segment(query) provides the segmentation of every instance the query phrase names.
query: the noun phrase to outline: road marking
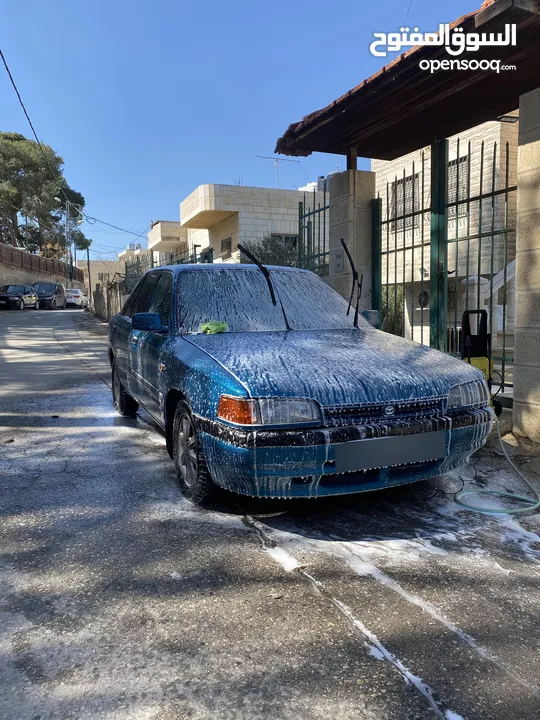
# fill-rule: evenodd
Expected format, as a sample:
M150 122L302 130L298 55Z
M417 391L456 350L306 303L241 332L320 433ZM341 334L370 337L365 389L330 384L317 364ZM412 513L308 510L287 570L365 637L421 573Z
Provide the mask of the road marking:
M255 531L263 549L267 553L288 572L295 571L309 581L317 591L321 595L339 611L349 624L361 633L364 637L363 645L371 656L379 659L383 658L393 665L407 684L411 684L429 704L435 715L440 720L465 720L462 716L451 710L447 709L441 701L436 700L434 692L430 686L406 667L401 660L384 646L374 633L357 618L349 607L331 595L326 589L322 582L313 577L295 558L266 534L264 526L249 515L244 515L244 524Z

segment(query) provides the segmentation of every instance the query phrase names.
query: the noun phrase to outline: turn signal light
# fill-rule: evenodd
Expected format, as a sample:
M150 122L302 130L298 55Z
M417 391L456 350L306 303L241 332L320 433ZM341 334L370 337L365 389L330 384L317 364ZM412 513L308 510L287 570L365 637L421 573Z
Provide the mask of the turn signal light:
M257 423L256 412L252 400L244 398L233 397L222 395L219 401L217 414L220 419L237 424L247 425Z

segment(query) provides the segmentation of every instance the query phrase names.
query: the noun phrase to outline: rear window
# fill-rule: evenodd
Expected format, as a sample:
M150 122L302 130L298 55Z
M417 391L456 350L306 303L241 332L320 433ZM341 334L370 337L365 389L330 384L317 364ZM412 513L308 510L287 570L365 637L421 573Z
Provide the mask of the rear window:
M34 287L35 290L40 291L44 291L53 293L55 291L56 285L52 283L35 283L33 287Z
M0 292L7 293L20 294L24 294L25 292L25 288L24 286L16 285L5 285L1 287L0 288Z

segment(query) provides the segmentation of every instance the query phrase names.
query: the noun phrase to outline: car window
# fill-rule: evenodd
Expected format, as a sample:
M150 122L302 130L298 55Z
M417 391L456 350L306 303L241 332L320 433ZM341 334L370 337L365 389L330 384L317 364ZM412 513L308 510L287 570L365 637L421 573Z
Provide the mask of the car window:
M170 313L172 294L172 275L168 271L160 274L159 279L150 300L148 312L158 313L160 315L162 324L168 326L170 322Z
M158 278L158 274L154 272L149 274L144 277L141 287L134 304L133 314L140 312L149 312L150 301L152 293L157 283Z
M133 309L139 292L142 286L142 280L140 280L130 294L123 307L120 313L125 317L131 318L133 313Z
M200 332L201 324L211 321L226 322L229 332L281 331L286 329L285 316L291 330L316 330L353 328L354 311L347 314L348 302L314 273L283 270L270 267L270 275L277 299L276 305L273 304L266 279L261 271L251 265L232 270L225 267L204 271L186 271L181 274L178 295L178 322L181 333ZM370 328L369 323L360 316L357 323L361 327Z
M51 283L35 283L33 288L37 291L40 291L52 293L55 291L55 285Z
M3 292L17 294L24 294L25 290L24 286L18 285L5 285L0 288L0 292Z

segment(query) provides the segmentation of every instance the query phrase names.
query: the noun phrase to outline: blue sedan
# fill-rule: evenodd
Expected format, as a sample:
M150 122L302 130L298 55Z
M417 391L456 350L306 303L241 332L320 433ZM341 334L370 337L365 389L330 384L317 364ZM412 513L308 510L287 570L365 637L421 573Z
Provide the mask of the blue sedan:
M196 502L207 501L218 486L239 493L264 497L314 497L368 491L427 479L461 466L484 444L492 426L489 392L482 374L469 364L427 347L380 331L348 310L347 302L316 274L298 269L237 264L200 264L157 268L143 276L122 309L109 323L109 357L112 369L114 407L122 415L134 415L141 404L165 431L167 445L184 495Z

